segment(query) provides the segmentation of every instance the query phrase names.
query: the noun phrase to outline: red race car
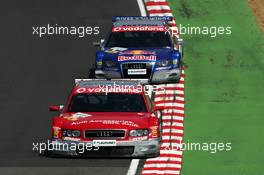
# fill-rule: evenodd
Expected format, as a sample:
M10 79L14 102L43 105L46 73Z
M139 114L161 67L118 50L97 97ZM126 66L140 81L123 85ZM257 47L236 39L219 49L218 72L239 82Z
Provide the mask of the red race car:
M60 111L59 115L53 118L52 127L52 139L48 140L48 145L44 155L53 156L95 157L100 156L108 157L110 156L119 157L155 157L159 155L161 140L161 112L155 109L151 100L144 92L144 87L139 81L131 80L93 80L84 79L80 80L75 80L75 86L70 94L69 99L66 105L51 106L49 111Z

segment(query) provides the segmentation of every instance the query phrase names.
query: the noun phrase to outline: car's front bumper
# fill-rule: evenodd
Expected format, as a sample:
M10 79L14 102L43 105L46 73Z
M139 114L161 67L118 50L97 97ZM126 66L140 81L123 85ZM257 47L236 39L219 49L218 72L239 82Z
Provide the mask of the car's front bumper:
M181 68L173 68L175 69L154 70L151 75L149 78L148 76L149 82L150 83L158 84L163 83L177 83L180 81L181 75ZM101 79L120 79L124 78L121 73L116 71L96 69L95 72L95 74L96 78ZM135 79L137 78L132 78L132 77L130 78Z
M71 145L73 149L62 149L62 147L59 148L61 149L56 149L52 147L54 149L46 149L44 153L46 156L65 157L156 157L159 155L160 147L161 143L159 139L151 140L128 141L117 141L117 142L116 146L100 146L97 148L91 147L92 143L92 142L73 141L54 139L49 142L55 144L66 144ZM73 145L79 145L77 144L81 145L82 150L80 147L76 146L76 150ZM88 147L83 148L84 145L88 145Z

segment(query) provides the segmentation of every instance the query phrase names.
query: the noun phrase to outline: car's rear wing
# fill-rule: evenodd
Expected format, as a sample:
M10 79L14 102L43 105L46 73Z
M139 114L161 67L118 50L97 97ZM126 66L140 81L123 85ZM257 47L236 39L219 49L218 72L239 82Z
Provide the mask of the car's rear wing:
M112 18L112 22L121 21L139 20L153 20L164 21L168 22L173 20L173 17L169 16L113 16Z

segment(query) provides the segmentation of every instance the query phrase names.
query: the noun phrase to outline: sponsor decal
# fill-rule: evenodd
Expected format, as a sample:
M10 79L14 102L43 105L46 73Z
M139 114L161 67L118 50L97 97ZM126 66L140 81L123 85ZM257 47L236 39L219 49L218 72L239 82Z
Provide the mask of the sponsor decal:
M59 138L59 134L60 128L58 127L53 127L53 137L55 138Z
M105 52L110 53L116 53L127 50L127 48L117 47L113 47L107 50L105 50Z
M135 60L142 60L155 61L156 59L156 55L145 56L143 55L135 55L133 56L118 56L118 61L122 61Z
M72 114L72 117L83 118L91 116L91 115L84 113L78 112L74 114Z
M128 75L143 75L147 74L147 73L146 69L128 69Z
M78 112L76 113L75 113L69 116L64 116L64 118L72 121L75 121L81 118L85 118L90 116L92 115L84 113Z
M93 88L78 88L76 91L76 93L91 93L98 92L96 93L105 92L102 90L106 90L105 89L100 87L97 87Z
M98 123L106 125L121 125L125 126L124 125L126 126L139 127L139 125L131 121L123 120L90 120L89 123Z
M116 146L117 145L117 141L115 140L93 140L92 143L93 146L99 146L97 147L102 146Z
M76 93L82 93L86 92L86 88L78 88L76 91Z
M120 53L120 55L143 55L147 54L151 55L155 55L155 52L154 51L150 51L138 50L128 50L130 51L125 51Z
M141 86L133 87L135 86L130 87L132 86L128 86L124 85L126 86L116 86L112 87L106 86L102 87L88 88L79 88L74 92L77 93L103 93L107 94L112 92L115 93L123 92L128 93L140 93L142 92L142 88Z
M118 27L114 27L112 28L112 32L123 32L138 31L152 31L161 32L165 32L167 31L166 27L162 26L122 26Z
M86 121L78 121L77 122L73 122L70 124L74 125L77 125L89 123Z
M64 137L61 139L65 140L74 141L80 141L80 138L68 137Z
M157 20L168 21L172 21L172 16L118 16L111 18L115 21L122 20L126 21L135 20Z
M134 141L138 141L147 140L148 137L147 136L143 136L141 137L137 137L129 138L129 140Z
M155 126L151 127L152 138L153 137L158 137L158 126Z

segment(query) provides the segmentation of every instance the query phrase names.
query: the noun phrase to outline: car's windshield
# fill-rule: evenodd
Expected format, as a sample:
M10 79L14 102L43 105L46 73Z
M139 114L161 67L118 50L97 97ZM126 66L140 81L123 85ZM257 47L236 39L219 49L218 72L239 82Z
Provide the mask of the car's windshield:
M135 94L113 93L107 93L109 94L101 93L81 93L79 94L74 94L72 98L68 108L67 112L146 112L146 107L144 101L144 100L141 94Z
M170 46L170 38L168 33L162 32L158 32L140 31L138 32L112 32L110 35L105 47L124 47L128 48L147 47L166 47Z

